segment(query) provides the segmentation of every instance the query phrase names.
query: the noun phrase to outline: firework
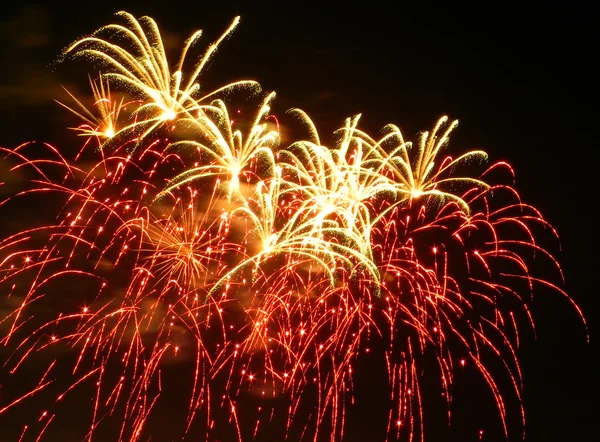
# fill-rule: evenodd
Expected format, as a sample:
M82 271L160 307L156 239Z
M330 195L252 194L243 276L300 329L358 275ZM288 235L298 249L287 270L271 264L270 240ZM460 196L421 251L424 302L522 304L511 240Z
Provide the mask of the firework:
M219 93L242 87L257 87L257 82L249 80L243 80L226 85L216 90L201 95L201 89L198 79L219 45L235 28L239 22L238 16L217 41L210 45L204 54L193 67L188 77L184 77L184 67L187 55L202 35L202 31L195 32L186 42L174 70L171 70L158 26L154 20L149 17L138 19L126 12L116 14L124 19L128 25L113 24L103 27L91 36L80 39L64 50L65 56L72 54L101 62L107 71L105 77L124 86L144 101L135 113L141 118L125 126L117 133L139 128L143 133L137 135L138 139L145 137L158 127L179 117L197 113L199 117L190 119L202 129L203 120L200 116L205 102ZM101 37L105 34L110 35L109 40Z
M66 108L85 122L81 127L73 128L73 130L81 132L79 135L88 137L93 136L107 139L113 137L118 130L119 115L124 106L124 100L123 96L120 100L111 100L110 87L107 81L100 76L97 82L90 78L90 84L94 101L94 105L97 109L98 115L94 115L94 113L83 105L75 96L65 89L68 95L72 98L79 108L79 110L74 109L57 100L57 103Z
M102 62L103 74L91 83L95 112L69 92L77 107L60 104L84 122L76 130L89 139L81 150L70 157L49 144L41 154L32 143L1 151L12 172L26 177L21 190L0 201L0 210L10 211L31 201L44 201L43 213L53 214L31 226L15 225L0 242L0 286L8 306L0 321L1 343L12 350L3 367L14 377L30 364L45 365L37 381L0 405L0 416L37 396L45 401L37 424L26 426L21 437L34 432L40 441L61 418L66 403L82 389L92 396L86 441L110 431L109 421L119 425L111 440L144 440L152 431L152 420L167 400L174 366L187 411L172 435L252 440L282 422L283 434L343 441L348 411L354 399L355 368L371 351L384 362L390 394L387 438L425 439L419 365L424 355L432 354L437 362L443 393L450 405L452 381L458 367L468 363L476 368L492 392L506 435L509 431L505 396L487 360L501 361L519 399L522 381L517 356L519 322L531 319L523 291L542 285L561 288L532 274L530 256L541 255L561 271L557 261L535 240L539 230L556 233L535 208L523 202L510 184L513 169L503 162L475 176L455 173L471 159L486 160L484 151L471 151L456 158L440 157L456 124L444 117L413 146L395 125L387 125L379 141L359 128L360 115L348 118L336 134L336 147L326 147L308 114L293 109L309 136L281 147L279 128L269 124L275 93L266 94L248 119L231 112L232 104L216 94L256 83L243 80L204 94L197 80L217 48L239 23L237 18L185 76L185 59L200 36L200 30L187 40L178 63L171 70L156 22L119 12L128 25L109 25L71 45L65 52ZM248 396L261 403L255 410L242 405ZM101 148L92 153L84 148L94 138ZM505 171L508 183L491 180Z
M160 196L186 183L212 176L222 177L226 181L229 197L236 195L240 190L240 174L250 165L251 161L262 155L262 160L268 169L267 173L273 174L275 162L272 149L278 145L279 135L276 131L269 130L268 125L264 120L268 115L270 109L269 104L276 94L272 93L265 98L250 126L245 137L240 129L232 129L233 122L223 101L219 100L215 101L212 106L198 116L205 121L205 137L209 140L205 143L194 140L186 140L170 144L170 149L189 149L197 151L204 160L202 164L189 169L172 179L167 187ZM207 113L213 114L213 119L204 118Z

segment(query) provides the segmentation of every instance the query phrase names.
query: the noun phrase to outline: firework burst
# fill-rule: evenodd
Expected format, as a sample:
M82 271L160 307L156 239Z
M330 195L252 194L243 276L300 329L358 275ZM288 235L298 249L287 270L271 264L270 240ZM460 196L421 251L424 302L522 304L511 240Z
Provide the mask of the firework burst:
M202 35L201 30L195 32L186 42L174 70L171 70L158 26L152 18L144 17L137 19L129 13L123 11L116 14L126 20L126 25L110 24L98 30L91 36L80 39L65 49L64 56L73 55L100 62L108 72L104 76L119 84L141 98L143 104L134 112L141 117L132 123L125 126L117 133L134 129L140 129L142 133L137 135L137 139L142 139L164 124L173 121L177 118L197 114L198 118L190 119L202 130L204 119L200 117L205 102L219 93L242 87L257 88L257 82L250 80L242 80L229 84L201 96L201 87L198 79L220 44L235 28L239 22L238 16L216 42L212 43L193 67L190 74L186 77L183 70L188 53ZM102 35L110 35L103 39Z
M456 124L444 117L413 146L393 124L377 140L359 128L360 115L348 118L336 134L336 147L324 146L315 124L305 112L294 109L309 136L281 147L279 129L268 123L275 94L266 94L249 118L232 119L231 103L216 94L256 83L244 80L204 93L197 80L219 45L237 27L238 17L185 75L185 59L201 35L199 30L186 41L177 65L171 70L156 22L121 12L127 25L111 24L69 46L65 52L101 62L104 74L90 82L95 106L88 109L69 92L77 107L60 104L83 121L77 131L89 139L81 150L70 157L49 144L41 155L32 144L1 150L12 174L26 176L21 189L0 202L0 209L8 212L41 200L40 213L52 213L31 226L15 225L0 241L0 285L5 304L0 322L0 343L12 351L2 367L13 377L32 364L45 367L35 383L0 403L0 416L37 396L45 401L37 424L25 426L21 438L33 432L40 441L61 418L61 405L82 388L92 397L86 441L109 432L113 421L119 428L110 440L144 441L151 433L152 420L169 396L167 385L176 365L178 386L184 390L187 413L173 437L198 434L208 441L222 436L243 441L266 435L281 422L285 438L344 439L348 411L355 399L356 368L375 343L388 375L390 399L387 438L424 439L420 362L425 354L434 354L444 395L450 404L456 367L471 363L489 387L508 436L506 397L487 361L500 361L519 399L522 378L517 357L519 321L531 321L525 295L541 285L561 288L532 274L532 256L541 256L561 272L557 261L535 240L540 231L556 233L535 208L523 202L512 186L513 170L505 163L494 164L480 175L455 174L472 159L486 160L484 151L470 151L456 158L440 157ZM254 411L242 405L248 396L260 404ZM83 152L91 139L97 139L100 150ZM125 106L125 94L133 94L135 100ZM492 179L505 171L506 183Z

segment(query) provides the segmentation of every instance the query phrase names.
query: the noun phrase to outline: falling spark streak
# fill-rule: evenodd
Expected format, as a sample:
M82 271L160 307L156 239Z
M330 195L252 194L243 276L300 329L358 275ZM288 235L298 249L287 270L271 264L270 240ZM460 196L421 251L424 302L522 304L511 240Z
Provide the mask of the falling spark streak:
M51 380L47 382L42 384L7 405L0 409L0 414L3 413L25 399L35 394L50 384L51 384Z

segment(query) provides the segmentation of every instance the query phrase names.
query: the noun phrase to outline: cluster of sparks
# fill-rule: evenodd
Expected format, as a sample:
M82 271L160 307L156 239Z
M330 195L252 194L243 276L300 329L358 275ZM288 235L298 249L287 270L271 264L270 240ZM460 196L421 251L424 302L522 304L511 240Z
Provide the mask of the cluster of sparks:
M164 393L164 366L183 358L194 367L181 371L180 383L187 386L187 416L182 422L182 438L200 421L207 440L219 425L230 427L238 440L252 440L275 418L283 419L286 434L298 427L306 439L343 440L348 411L354 402L355 366L362 358L381 356L385 361L390 395L387 437L424 438L419 359L427 351L436 359L442 393L450 405L454 373L466 363L475 368L490 389L507 434L505 396L485 361L491 356L501 361L518 397L522 387L517 355L519 319L532 318L521 292L530 293L536 285L556 286L531 274L528 258L539 255L561 272L558 263L535 240L535 231L555 232L535 208L523 202L510 184L490 184L490 177L513 176L509 164L496 163L476 177L461 174L487 159L484 151L472 151L456 158L441 155L456 124L443 117L413 145L394 124L386 126L379 138L359 129L359 116L350 117L335 134L335 146L323 145L314 121L298 108L289 112L307 136L283 145L278 121L270 112L275 94L262 95L256 81L239 81L210 92L201 91L199 78L220 44L238 24L238 19L189 67L201 31L187 39L174 71L168 61L156 22L122 13L125 24L111 24L69 46L64 54L96 62L102 72L90 79L94 105L87 107L70 92L71 104L59 103L83 121L74 130L86 140L74 156L52 146L29 143L2 152L12 174L27 175L23 189L0 201L0 211L42 200L53 218L36 226L18 226L0 241L0 289L13 307L0 317L0 343L14 349L3 367L15 376L30 360L55 348L72 356L51 357L39 379L26 393L0 401L0 415L54 387L63 359L71 364L69 384L49 399L36 426L24 427L23 435L34 431L41 440L57 415L60 403L86 382L93 385L88 441L112 418L120 422L117 441L145 440L146 428ZM259 102L255 111L231 114L225 97L238 90ZM263 402L246 416L238 404L244 395L255 395ZM274 398L284 398L286 406L266 407ZM227 411L227 423L219 422L217 410Z

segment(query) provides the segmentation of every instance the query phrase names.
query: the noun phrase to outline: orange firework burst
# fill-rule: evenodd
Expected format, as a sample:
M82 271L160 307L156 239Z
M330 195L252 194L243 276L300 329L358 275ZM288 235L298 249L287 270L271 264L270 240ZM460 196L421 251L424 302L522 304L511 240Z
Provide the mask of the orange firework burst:
M85 440L99 439L119 425L109 440L144 441L152 434L152 418L165 409L174 372L177 385L185 387L186 412L172 438L198 434L205 439L253 440L280 423L285 437L344 439L348 409L354 401L355 368L375 346L387 370L390 399L387 438L424 439L420 362L425 353L434 355L444 395L450 404L455 370L467 363L475 367L492 392L505 433L509 433L505 394L490 367L500 361L519 399L522 378L516 353L519 341L518 322L532 320L523 294L543 285L565 292L532 272L532 256L547 260L561 274L559 263L535 239L541 230L557 235L538 210L522 201L513 186L491 178L514 175L508 163L496 163L479 176L456 174L468 159L486 160L484 151L470 151L455 159L441 156L457 123L444 117L413 146L393 124L378 141L358 127L360 115L349 118L337 132L337 145L325 147L313 122L305 112L295 109L310 136L281 147L279 129L268 122L275 93L265 95L249 119L230 119L229 102L217 94L255 82L239 81L212 92L200 92L199 76L218 46L238 23L238 18L186 74L185 59L201 32L190 37L174 70L170 69L157 25L153 20L120 13L128 25L109 25L71 45L66 51L102 62L103 74L91 84L95 108L88 109L70 93L78 107L62 105L84 121L77 130L88 139L81 151L71 156L48 144L43 153L33 143L2 151L13 175L22 177L23 188L0 202L4 214L35 203L42 209L33 225L14 225L0 242L0 282L1 292L0 343L12 351L2 367L15 378L30 366L43 367L34 383L0 402L0 416L39 396L42 405L37 423L24 427L41 441L62 418L63 405L81 389L91 400ZM260 405L251 410L242 404L247 397ZM92 153L85 147L96 141L101 148ZM126 93L134 94L135 100L124 105Z

